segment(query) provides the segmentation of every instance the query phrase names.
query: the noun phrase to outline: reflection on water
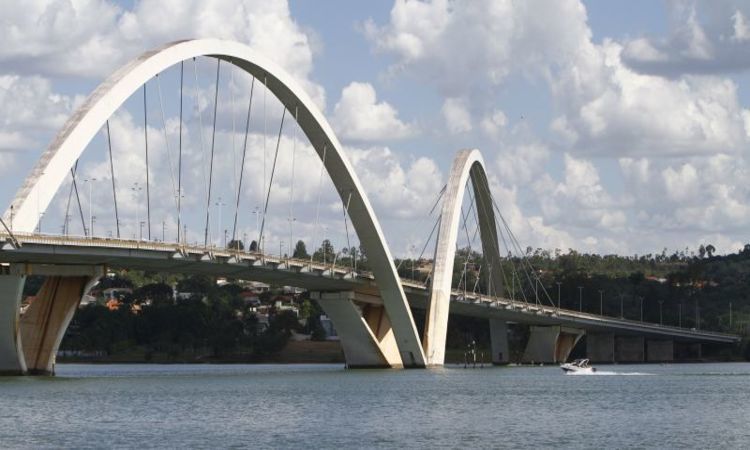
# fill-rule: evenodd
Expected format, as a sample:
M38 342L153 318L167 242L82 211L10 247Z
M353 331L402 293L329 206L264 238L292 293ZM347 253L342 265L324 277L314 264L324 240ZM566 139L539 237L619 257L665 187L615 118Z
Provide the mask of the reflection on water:
M592 376L566 376L557 366L466 369L453 367L435 370L345 370L341 365L59 365L57 377L22 377L0 378L0 443L2 448L119 447L280 447L287 448L378 447L500 447L523 448L555 447L598 448L625 447L673 448L678 447L746 447L750 439L750 364L609 365Z

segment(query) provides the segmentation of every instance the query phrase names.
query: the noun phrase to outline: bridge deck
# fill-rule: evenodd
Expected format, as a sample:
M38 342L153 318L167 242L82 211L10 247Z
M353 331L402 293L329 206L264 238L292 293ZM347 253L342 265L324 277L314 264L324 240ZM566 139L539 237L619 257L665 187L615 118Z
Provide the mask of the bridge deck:
M343 290L374 291L376 284L371 273L329 264L252 252L231 250L222 248L181 245L150 241L29 234L14 234L15 244L7 233L0 233L0 263L30 264L32 272L35 265L103 265L114 268L183 273L198 273L259 281L271 284L294 286L310 290L331 291ZM640 335L657 338L697 342L734 343L740 340L739 336L701 330L696 330L597 315L503 298L453 291L451 309L453 313L478 317L496 317L513 322L541 325L561 325L586 329L590 331ZM430 289L421 282L403 279L402 284L412 307L424 309L427 304Z

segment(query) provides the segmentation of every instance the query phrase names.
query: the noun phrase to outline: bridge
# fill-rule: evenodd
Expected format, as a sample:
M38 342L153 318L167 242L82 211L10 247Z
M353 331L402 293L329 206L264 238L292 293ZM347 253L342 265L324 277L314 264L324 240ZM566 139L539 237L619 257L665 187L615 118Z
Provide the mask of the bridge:
M489 319L493 363L508 363L508 322L529 324L531 332L523 360L530 362L557 362L565 360L581 337L587 335L587 352L594 361L671 361L677 344L738 343L738 336L652 324L562 309L552 301L529 262L500 256L506 252L522 255L519 245L492 196L479 150L458 151L447 181L432 209L440 212L424 245L425 250L435 234L433 265L428 282L401 278L371 205L348 158L324 116L294 78L270 60L239 43L211 39L174 42L140 56L107 78L70 118L37 163L2 218L0 250L0 373L53 373L56 352L81 299L110 268L222 276L304 288L310 291L335 324L349 367L432 367L444 365L448 313ZM284 256L281 237L287 235L290 253L295 225L311 224L313 244L320 235L320 217L329 213L321 207L322 174L327 173L338 200L347 250L352 249L349 231L350 223L372 271L358 270L356 254L327 262ZM81 200L78 178L98 136L108 155L97 173L112 189L110 237L94 234L93 175L86 179L89 188L88 221ZM131 175L116 172L110 121L133 118L127 107L142 92L144 141L136 145L129 140L123 151L131 165L145 163L140 185L118 189L117 180ZM306 222L293 216L297 129L303 133L319 163L317 207ZM453 289L454 259L462 234L470 252L478 235L482 253L477 280L469 290L466 261L461 277L464 289ZM268 209L275 191L289 190L289 213L274 224L286 222L290 233L277 233L279 255L269 251L267 226L274 223ZM222 63L230 67L231 115L231 143L216 138ZM249 132L252 120L263 123L263 180L243 187L250 139L260 146L260 133ZM257 237L250 249L228 244L228 227L221 245L221 207L226 205L215 191L229 192L235 205L231 244L249 233ZM212 127L204 126L198 58L215 62L215 84L205 91L212 95ZM268 158L266 96L270 93L283 109L272 158ZM292 144L290 190L274 184L282 141ZM45 275L44 285L24 314L19 313L23 288L28 275ZM156 135L148 117L148 86L157 88L163 135ZM235 124L235 94L247 102L243 143L237 148ZM169 79L170 69L179 88L179 107L164 104L160 79ZM225 147L234 151L233 184L214 172L228 154L218 153ZM167 220L162 221L162 239L158 241L152 231L153 211L168 213L174 241L166 239ZM264 205L254 211L255 231L240 214L242 201L253 195ZM188 146L190 124L184 120L183 105L193 100L193 133L201 145ZM61 234L42 233L42 218L50 222L56 213L61 220ZM192 96L184 97L186 65L192 65L195 82ZM412 310L425 311L424 330L420 337ZM203 243L188 240L188 226L203 231ZM262 117L257 112L256 82L263 85ZM283 133L286 114L295 122L291 137ZM80 216L82 233L76 236L70 221L74 215ZM121 207L129 202L135 211L135 227L123 218L134 212ZM164 167L157 178L152 171L160 157ZM203 179L188 181L187 175L203 173ZM204 192L190 193L190 185L200 186ZM218 206L218 227L210 221ZM160 211L156 205L158 198L167 200ZM191 157L198 169L187 169ZM175 114L174 121L167 121L167 111ZM139 211L145 202L146 217ZM99 213L100 230L105 216Z

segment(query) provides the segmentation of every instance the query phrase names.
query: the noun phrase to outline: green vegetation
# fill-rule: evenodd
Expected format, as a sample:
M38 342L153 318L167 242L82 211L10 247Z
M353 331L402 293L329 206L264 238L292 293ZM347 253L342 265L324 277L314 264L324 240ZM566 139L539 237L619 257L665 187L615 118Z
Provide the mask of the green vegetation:
M296 312L278 309L274 302L282 292L277 288L258 294L253 302L248 302L246 289L237 281L218 286L215 279L202 276L166 275L131 271L104 278L96 289L100 291L110 288L128 288L133 291L121 297L119 309L111 310L101 302L83 307L76 315L60 350L81 350L110 356L131 355L136 359L261 361L280 352L293 331L309 334L312 340L325 340L325 333L319 319L322 309L304 293L289 300ZM512 257L502 258L504 285L494 287L493 293L535 303L534 279L520 268L528 263L538 275L538 299L544 304L605 315L649 322L747 335L750 325L750 244L735 254L716 256L714 246L700 245L696 254L688 251L629 256L585 254L570 250L566 253L527 248L525 258ZM487 293L487 270L480 254L462 248L456 253L453 284L455 288ZM448 334L448 345L458 349L475 339L481 346L489 341L486 322L471 318L451 317ZM368 270L368 261L362 249L355 247L336 251L330 241L324 240L311 257L317 261L352 267L356 264L358 270ZM429 282L431 261L395 260L400 276ZM293 256L302 259L311 258L302 241L295 246ZM750 348L746 338L742 348L732 350L750 360ZM31 276L26 287L32 295L41 281ZM414 311L417 325L422 327L423 311ZM242 248L242 242L230 242L231 246ZM516 334L522 341L524 331L519 329ZM183 294L174 298L175 291Z

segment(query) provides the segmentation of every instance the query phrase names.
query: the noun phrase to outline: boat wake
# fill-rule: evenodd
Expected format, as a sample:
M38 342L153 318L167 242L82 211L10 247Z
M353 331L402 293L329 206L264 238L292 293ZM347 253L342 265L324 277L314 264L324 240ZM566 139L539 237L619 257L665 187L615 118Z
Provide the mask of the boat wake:
M594 372L574 372L566 373L566 375L573 376L651 376L655 374L640 372L626 372L604 371L598 370Z

